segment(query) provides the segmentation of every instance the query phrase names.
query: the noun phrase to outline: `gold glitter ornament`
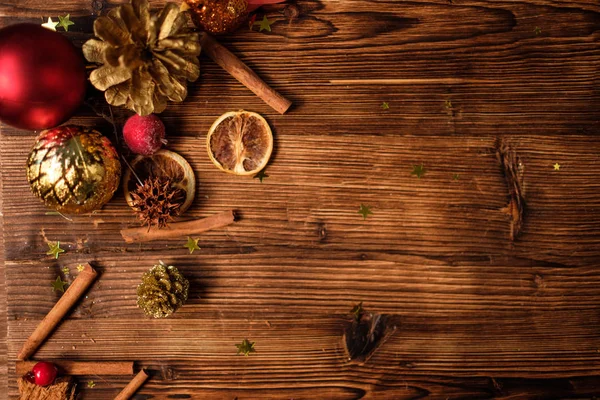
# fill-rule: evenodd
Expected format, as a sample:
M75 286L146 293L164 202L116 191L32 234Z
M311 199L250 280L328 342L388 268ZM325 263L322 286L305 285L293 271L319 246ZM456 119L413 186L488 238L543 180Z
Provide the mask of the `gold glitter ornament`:
M189 11L195 24L200 28L212 34L220 34L231 33L241 26L248 18L248 2L245 0L184 0L189 7Z
M33 194L40 198L47 206L62 213L75 214L90 212L99 209L111 199L120 182L121 166L116 150L108 139L96 130L73 125L68 125L45 130L39 134L27 160L27 177Z
M164 318L169 316L184 304L188 297L189 281L173 266L168 266L159 260L159 264L154 266L142 276L142 282L137 289L137 301L138 307L142 309L146 315L156 318Z

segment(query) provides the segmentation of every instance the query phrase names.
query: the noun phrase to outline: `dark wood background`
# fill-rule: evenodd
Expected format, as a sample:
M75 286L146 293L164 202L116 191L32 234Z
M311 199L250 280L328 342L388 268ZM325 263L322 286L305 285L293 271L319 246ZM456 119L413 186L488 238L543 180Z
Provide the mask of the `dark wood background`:
M378 399L589 398L600 394L600 37L600 5L597 0L301 1L264 10L273 23L271 33L242 31L220 40L296 105L285 117L275 113L206 57L201 58L202 74L185 103L170 106L162 117L168 129L169 147L188 159L197 173L198 196L187 216L198 217L236 208L243 218L234 226L200 236L202 250L190 255L181 240L127 246L117 232L136 223L120 192L101 212L66 220L51 214L29 192L24 165L35 135L3 126L0 146L6 285L0 287L7 300L7 367L0 371L12 399L16 394L13 358L23 342L59 297L49 287L62 268L91 260L102 275L88 295L36 355L36 359L133 360L155 372L137 399ZM264 114L275 132L276 148L264 181L224 174L213 167L205 151L205 134L215 118L226 111L244 108ZM147 320L136 306L135 289L142 273L160 259L177 266L192 282L189 303L168 320ZM66 0L0 0L0 25L70 14L76 24L67 35L78 47L91 36L94 6L105 12L118 2ZM350 309L361 300L368 312L384 314L392 334L364 365L348 361L341 337L351 321ZM82 377L81 385L84 399L112 399L130 377ZM99 127L110 136L110 125L84 108L70 122ZM59 240L67 251L56 261L45 255L47 241ZM249 357L237 356L235 344L248 337L258 350ZM374 214L364 221L358 213L360 203L370 205ZM421 180L410 174L417 163L428 170ZM87 390L88 379L97 385Z

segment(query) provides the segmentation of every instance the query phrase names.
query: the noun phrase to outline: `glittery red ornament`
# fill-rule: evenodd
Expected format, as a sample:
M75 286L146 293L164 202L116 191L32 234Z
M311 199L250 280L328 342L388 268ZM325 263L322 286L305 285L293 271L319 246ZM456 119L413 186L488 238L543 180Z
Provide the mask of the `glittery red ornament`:
M0 120L14 127L33 130L53 127L63 122L71 116L83 101L86 87L86 75L83 57L70 41L61 34L34 24L17 24L0 29Z

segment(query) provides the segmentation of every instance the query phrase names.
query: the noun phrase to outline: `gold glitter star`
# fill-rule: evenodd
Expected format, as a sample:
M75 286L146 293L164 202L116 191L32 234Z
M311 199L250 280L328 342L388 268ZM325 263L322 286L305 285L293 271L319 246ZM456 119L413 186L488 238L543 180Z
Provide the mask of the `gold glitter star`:
M269 20L268 19L266 15L263 18L263 20L259 22L259 32L261 32L264 30L271 32L271 26L270 26L272 22Z
M92 380L91 380L87 382L87 387L90 388L94 388L96 385L94 381Z
M61 249L60 246L60 242L58 241L55 243L48 242L49 249L46 254L48 255L52 255L57 259L59 258L59 254L65 252L65 250Z
M75 24L74 22L70 21L70 14L67 14L67 15L63 17L61 16L57 17L59 18L59 21L57 25L58 27L62 27L65 31L68 31L68 27Z
M59 292L63 292L63 294L65 290L64 287L69 283L62 280L59 275L53 283L52 281L52 286L53 290Z
M253 178L255 179L259 179L262 184L263 180L264 179L265 179L269 177L270 176L266 174L264 170L261 170L260 172L256 174Z
M560 170L561 165L559 163L555 163L553 167L555 168L553 169L557 171Z
M68 275L70 274L70 270L69 267L66 266L62 268L62 270L63 274Z
M419 165L415 165L413 166L413 170L411 173L411 175L415 175L416 177L420 179L426 172L427 171L423 166L423 164Z
M200 250L200 246L199 248L198 244L199 238L193 239L190 237L189 236L187 242L184 247L188 248L191 255L194 251L195 250Z
M255 342L251 342L247 339L244 339L241 344L235 344L238 349L237 355L241 353L245 356L249 356L250 353L257 352L254 348Z
M85 266L81 264L80 264L76 267L78 272L83 272L83 271L85 268Z
M368 215L373 214L372 210L371 212L371 207L363 204L361 204L359 208L359 209L358 213L362 215L364 220L366 220Z
M360 302L360 303L356 305L352 308L351 313L357 321L360 321L361 317L363 313L363 308L362 306L363 302Z
M389 110L390 108L389 103L387 102L383 102L381 105L381 109L385 111L385 110Z
M55 31L56 31L56 26L60 23L58 22L53 22L51 18L52 17L48 17L48 21L45 23L41 24L42 27Z

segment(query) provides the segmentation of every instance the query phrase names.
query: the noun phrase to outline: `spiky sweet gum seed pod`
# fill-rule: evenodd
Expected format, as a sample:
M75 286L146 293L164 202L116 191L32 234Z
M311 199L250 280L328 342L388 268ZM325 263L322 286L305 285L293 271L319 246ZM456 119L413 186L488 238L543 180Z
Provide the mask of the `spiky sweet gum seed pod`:
M133 203L132 205L138 216L142 225L152 226L156 226L160 229L166 227L169 221L173 220L173 217L179 215L181 211L181 207L186 197L184 191L179 188L175 187L169 179L154 177L156 178L147 178L142 185L138 185L135 191L131 192Z
M153 266L150 270L143 274L141 283L137 289L137 305L143 310L145 314L154 318L164 318L169 316L185 303L188 297L189 281L173 266L168 266L161 262L157 265Z

